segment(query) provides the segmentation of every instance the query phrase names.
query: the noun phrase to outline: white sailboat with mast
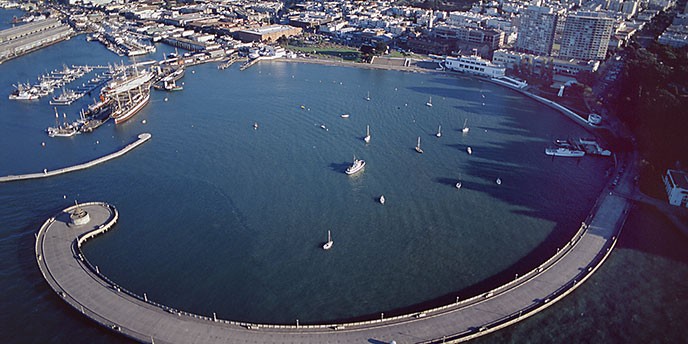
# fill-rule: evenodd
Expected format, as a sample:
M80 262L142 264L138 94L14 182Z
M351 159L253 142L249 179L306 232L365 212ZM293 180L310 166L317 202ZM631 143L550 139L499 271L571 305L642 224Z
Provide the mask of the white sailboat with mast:
M328 241L321 247L325 250L328 250L332 248L333 244L333 242L331 238L331 233L329 229L328 232Z
M417 146L416 144L415 150L419 153L423 153L423 150L421 149L420 142L421 139L419 135L417 142Z
M469 132L469 127L467 127L467 117L464 122L464 124L462 130L461 130L464 134Z
M438 130L437 134L436 132L436 137L438 137L438 138L442 136L441 129L441 125L439 125Z
M428 102L427 101L426 106L430 107L434 106L432 104L432 98L430 95Z
M366 128L366 136L364 138L365 143L370 143L371 137L369 129L369 125L367 125Z

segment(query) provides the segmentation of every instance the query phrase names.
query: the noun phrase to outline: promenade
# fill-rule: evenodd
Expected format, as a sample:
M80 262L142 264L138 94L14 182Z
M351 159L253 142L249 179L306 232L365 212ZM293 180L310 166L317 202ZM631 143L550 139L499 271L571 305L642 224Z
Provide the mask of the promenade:
M152 135L148 133L143 133L138 136L137 140L117 151L102 157L92 160L88 162L68 167L48 171L47 169L40 173L33 173L17 175L11 175L0 177L0 183L49 177L80 170L92 167L99 164L121 156L127 153L150 139Z
M553 252L553 256L536 268L511 282L468 299L426 311L394 317L354 323L319 325L276 325L247 323L217 319L214 314L196 315L156 303L146 295L135 295L102 275L97 267L91 265L80 249L87 240L112 228L119 216L115 208L105 203L88 203L79 206L90 214L90 223L78 226L69 223L69 214L76 206L69 207L46 221L36 235L36 259L43 276L57 295L79 312L107 328L141 342L170 343L359 343L382 342L413 343L456 342L471 339L517 322L547 307L579 286L601 265L612 249L629 208L629 203L624 197L605 191L594 206L587 220L566 245ZM628 174L621 178L621 183L632 183L632 176Z

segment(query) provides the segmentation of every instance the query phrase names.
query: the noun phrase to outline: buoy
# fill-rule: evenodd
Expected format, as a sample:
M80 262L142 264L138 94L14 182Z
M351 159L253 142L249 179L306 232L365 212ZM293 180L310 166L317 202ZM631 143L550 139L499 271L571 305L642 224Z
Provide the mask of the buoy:
M44 148L45 146L45 142L42 142L41 144Z
M167 96L166 98L165 96L164 101L167 102L168 100Z
M63 199L66 199L68 197L65 195L63 195Z
M146 124L147 122L145 119L141 121L142 124Z
M192 74L195 74L195 70L192 70Z
M96 144L99 144L99 140L98 141L97 139Z

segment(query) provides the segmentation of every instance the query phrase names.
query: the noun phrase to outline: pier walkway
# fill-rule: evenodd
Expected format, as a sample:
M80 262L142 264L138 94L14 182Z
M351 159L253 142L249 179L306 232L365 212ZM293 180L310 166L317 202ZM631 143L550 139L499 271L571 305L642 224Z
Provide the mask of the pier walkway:
M32 179L49 177L80 170L92 167L99 164L121 156L127 153L150 139L152 135L148 133L143 133L138 135L138 139L120 150L102 157L90 161L85 163L72 166L49 171L47 169L40 173L35 173L16 175L11 175L0 177L0 183Z
M112 228L119 215L114 207L104 203L90 203L78 206L90 214L90 223L78 226L69 223L69 214L76 206L69 207L46 221L36 235L36 257L39 268L48 283L60 297L82 314L104 326L138 341L160 343L368 343L372 342L423 343L460 342L491 332L521 320L549 306L572 291L583 282L602 264L613 248L630 206L627 199L605 190L593 207L590 215L568 243L553 253L552 257L531 271L502 286L461 301L437 308L400 316L359 322L321 325L277 325L248 323L223 320L213 314L203 315L193 314L156 303L153 296L133 294L110 280L88 261L81 251L81 247L87 240ZM632 173L628 172L619 181L624 184L632 182Z

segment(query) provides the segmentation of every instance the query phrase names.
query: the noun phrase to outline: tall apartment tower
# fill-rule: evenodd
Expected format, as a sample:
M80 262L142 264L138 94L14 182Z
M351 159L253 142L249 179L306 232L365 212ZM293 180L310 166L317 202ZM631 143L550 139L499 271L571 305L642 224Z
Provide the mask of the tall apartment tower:
M570 13L566 18L559 55L563 58L571 58L585 60L604 60L607 52L609 42L613 28L614 20L605 16L601 13L589 12Z
M520 17L520 23L518 27L518 34L515 47L517 51L546 56L551 55L558 15L553 9L547 7L535 6L529 6Z

